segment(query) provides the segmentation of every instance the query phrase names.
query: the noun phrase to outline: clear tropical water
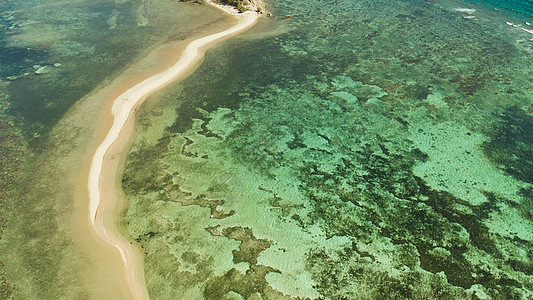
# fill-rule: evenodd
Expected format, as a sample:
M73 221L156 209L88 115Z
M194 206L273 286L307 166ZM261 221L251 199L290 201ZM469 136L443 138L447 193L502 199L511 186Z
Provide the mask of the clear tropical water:
M71 240L75 187L72 183L78 174L83 157L92 146L88 142L94 133L103 98L91 102L93 106L83 104L92 95L149 52L166 42L178 42L227 20L223 14L213 9L205 9L171 0L146 1L112 0L82 1L46 0L0 0L0 299L85 299L94 294L83 281L90 269L98 266L88 266L90 261Z
M514 0L486 0L482 1L476 0L469 0L468 2L477 4L497 10L503 10L504 14L518 15L522 17L527 18L531 20L531 16L533 16L533 1L529 0L524 0L520 1Z
M532 1L302 0L273 0L268 2L275 18L262 20L255 28L209 51L202 66L184 81L154 95L139 112L137 133L124 170L123 185L130 202L125 219L132 241L144 249L147 286L153 299L273 299L296 298L355 299L527 299L533 297L533 62ZM69 208L59 208L58 201L68 202L71 191L62 191L50 154L58 160L81 145L60 148L48 139L71 106L162 41L182 39L190 33L198 16L174 1L0 1L0 200L0 224L3 229L0 249L0 298L73 299L88 296L79 279L80 265L71 241L65 238ZM70 136L86 134L74 125Z
M148 289L155 300L179 295L192 299L272 299L295 298L357 299L525 299L533 297L533 163L533 35L522 29L531 29L530 2L467 2L455 1L321 1L282 0L269 2L276 18L263 20L255 29L210 51L203 65L186 80L157 95L140 113L136 140L127 160L123 183L131 203L126 216L131 237L144 248Z

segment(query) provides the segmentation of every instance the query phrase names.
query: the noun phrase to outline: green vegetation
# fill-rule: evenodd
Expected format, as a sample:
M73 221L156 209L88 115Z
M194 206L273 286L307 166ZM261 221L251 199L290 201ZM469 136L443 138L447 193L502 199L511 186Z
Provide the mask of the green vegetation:
M243 7L250 4L249 0L216 0L214 1L229 5L234 6L242 13L243 12L247 10L245 8L243 11ZM182 2L186 2L203 3L206 1L204 0L179 0Z
M240 7L244 5L248 5L249 3L249 1L247 0L217 0L220 2L230 5L238 7Z
M251 5L250 4L249 0L217 0L218 2L236 7L240 13L242 13L248 10L247 6Z
M205 0L179 0L182 2L189 2L198 3L200 4L205 3Z

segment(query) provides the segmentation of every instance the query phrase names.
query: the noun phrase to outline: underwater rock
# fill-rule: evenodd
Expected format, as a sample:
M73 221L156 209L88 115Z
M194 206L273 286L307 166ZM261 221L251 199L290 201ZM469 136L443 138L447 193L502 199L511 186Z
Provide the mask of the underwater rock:
M338 99L340 99L348 106L358 106L359 104L357 96L354 95L348 92L342 91L338 91L340 92L332 92L331 95Z
M443 95L437 92L438 93L435 93L428 95L425 101L427 103L439 109L442 109L450 107L448 105L444 99Z
M533 128L533 117L529 116L526 112L518 107L510 107L500 116L501 122L495 125L491 133L491 137L490 141L486 141L482 146L484 152L487 156L496 166L515 178L524 182L533 183L533 163L531 159L533 156L533 133L530 128Z
M35 74L40 74L47 73L47 66L43 66L39 68L35 71Z
M332 82L332 86L337 89L343 91L348 92L354 95L362 101L372 98L380 98L389 94L385 90L378 86L365 84L359 81L355 81L351 78L347 76L337 76Z

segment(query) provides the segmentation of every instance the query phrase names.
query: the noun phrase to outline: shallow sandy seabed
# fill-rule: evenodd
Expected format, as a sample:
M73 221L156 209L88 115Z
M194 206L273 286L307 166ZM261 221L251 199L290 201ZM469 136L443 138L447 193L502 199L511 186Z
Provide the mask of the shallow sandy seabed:
M324 11L321 1L309 1L304 5L284 1L276 15L294 15L281 21L291 29L265 40L248 38L219 47L189 79L157 95L161 102L141 108L135 141L126 162L123 184L131 204L126 213L130 234L146 253L146 278L149 291L161 299L178 292L193 298L220 299L256 298L273 299L294 298L363 299L404 298L410 299L525 298L532 296L530 214L531 173L527 147L533 140L526 128L532 121L531 57L513 37L480 15L474 24L452 8L415 5L404 1L345 1ZM506 225L505 218L511 218L516 226ZM519 164L511 160L513 155L523 162ZM207 81L210 90L200 89ZM517 145L511 151L504 144Z
M115 299L130 298L128 288L119 271L123 268L120 254L99 239L90 229L85 183L82 178L87 175L88 166L83 164L89 160L92 144L103 137L105 126L110 126L111 118L101 112L110 111L111 107L106 107L106 100L114 99L125 90L146 78L167 68L179 57L181 49L193 39L223 30L235 23L215 9L207 6L195 7L179 3L197 18L190 24L197 24L197 28L190 29L188 24L181 29L172 32L171 37L154 37L154 45L144 49L135 63L124 68L121 74L115 74L113 80L106 78L100 86L73 106L51 131L47 142L39 149L43 152L34 155L23 168L21 188L17 196L25 203L38 203L11 220L2 237L2 260L10 293L20 299L51 298L89 298L101 299L107 297ZM122 228L122 224L111 218L110 227ZM24 241L36 245L36 249L27 248L27 243L18 245ZM153 13L161 6L151 6L148 11ZM109 170L110 178L114 178L116 170ZM119 211L123 204L120 200L117 204ZM51 72L41 76L56 76ZM42 282L42 278L47 278L47 282ZM114 188L113 195L118 192Z
M119 95L113 102L111 109L113 117L112 125L103 141L98 147L92 158L88 178L89 200L89 215L93 228L102 239L119 251L125 267L124 274L129 287L135 299L144 299L149 297L144 282L142 257L136 246L131 244L111 227L106 225L106 213L111 217L110 224L116 222L111 219L122 214L110 212L117 209L115 203L118 197L113 197L114 191L118 186L115 180L117 175L116 170L119 165L115 163L127 144L134 123L132 117L135 110L149 95L191 72L198 63L207 49L222 40L246 30L255 24L260 15L250 12L236 16L238 20L237 24L228 29L221 32L197 39L189 43L181 53L179 61L169 68L160 73L153 75ZM105 163L112 165L110 169Z

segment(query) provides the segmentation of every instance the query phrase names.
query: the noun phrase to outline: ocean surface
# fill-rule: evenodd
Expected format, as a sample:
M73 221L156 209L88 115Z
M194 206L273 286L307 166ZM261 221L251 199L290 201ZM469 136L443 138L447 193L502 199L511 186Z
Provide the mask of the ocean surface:
M514 15L529 19L533 16L533 1L529 0L524 0L520 1L514 0L503 0L505 1L487 0L482 1L476 0L469 0L468 2L491 8L497 11L503 11L502 17L504 15Z
M185 80L155 94L138 112L136 133L124 169L123 186L130 203L123 220L132 241L144 249L147 287L153 299L278 299L533 299L533 1L417 0L269 0L268 7L275 17L262 19L256 27L210 50L199 69ZM136 55L119 51L124 43L152 43L158 27L140 26L138 3L117 1L63 3L56 8L34 10L45 18L57 19L63 9L76 21L57 34L65 19L48 22L37 35L21 30L37 17L21 17L18 2L1 2L0 69L3 130L10 147L1 148L10 154L36 155L56 123L72 105ZM9 175L18 167L5 161L1 165ZM47 42L30 44L45 35Z
M298 298L357 299L525 299L533 296L533 164L533 114L533 29L530 3L454 1L286 1L269 1L275 18L263 20L255 29L210 51L203 65L189 78L156 96L139 115L139 131L127 161L123 184L132 204L126 213L130 234L146 250L146 272L148 288L154 298L167 298L175 295L211 299L269 299Z
M201 8L196 5L170 0L147 1L110 0L82 1L78 0L0 0L0 299L86 299L107 288L104 276L89 280L103 285L99 291L87 291L88 283L84 281L92 269L99 269L71 238L77 220L73 220L76 190L75 180L79 175L83 159L94 145L90 144L99 120L105 93L97 93L130 67L135 72L140 60L159 46L182 42L192 34L197 35L203 31L216 29L216 24L226 22L226 17L214 8ZM145 66L152 67L150 63L158 63L157 59L143 61Z

